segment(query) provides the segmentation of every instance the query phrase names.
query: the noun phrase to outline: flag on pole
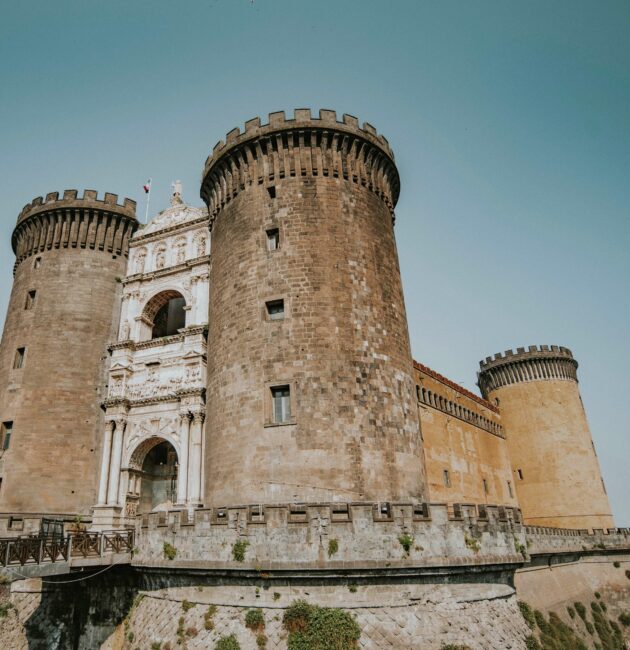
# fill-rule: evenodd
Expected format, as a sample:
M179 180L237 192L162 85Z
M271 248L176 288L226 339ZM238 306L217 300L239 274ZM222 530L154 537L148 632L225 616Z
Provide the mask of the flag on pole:
M151 186L151 179L148 179L146 183L144 184L143 188L146 194L147 194L150 192Z

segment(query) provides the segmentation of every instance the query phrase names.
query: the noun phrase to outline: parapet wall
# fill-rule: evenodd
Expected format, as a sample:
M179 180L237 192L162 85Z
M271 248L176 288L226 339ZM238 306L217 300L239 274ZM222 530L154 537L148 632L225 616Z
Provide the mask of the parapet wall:
M563 380L577 381L577 362L568 348L554 345L542 345L540 346L530 346L526 351L524 347L517 348L516 352L510 350L490 356L479 362L478 383L483 396L486 399L491 391L506 385L528 381Z
M496 506L477 507L470 505L387 503L321 503L323 504L250 506L196 510L190 519L186 511L154 513L138 517L136 543L138 550L132 563L140 565L213 569L228 568L234 569L258 567L269 570L377 569L386 571L390 567L404 568L496 564L522 564L524 558L519 546L522 536L519 509ZM177 552L174 560L165 560L164 542L171 544ZM237 541L244 550L244 562L235 561L233 551Z
M526 543L530 555L578 551L617 550L630 549L630 528L623 528L597 529L592 530L584 529L568 529L533 526L525 526Z
M28 256L47 250L62 248L87 248L110 252L116 255L127 255L129 239L138 226L135 214L136 202L126 197L120 205L116 194L106 193L100 201L96 190L85 190L82 197L78 198L77 190L65 190L61 199L58 192L47 193L46 198L38 197L24 207L18 217L17 224L12 237L12 246L16 256L16 266Z
M259 117L246 121L244 133L238 127L227 133L225 142L219 141L204 166L201 194L209 209L211 226L218 212L247 185L272 183L278 179L297 176L319 176L341 178L363 185L383 199L392 214L400 192L400 180L395 166L393 153L385 137L378 134L375 128L365 121L361 128L356 117L344 113L340 123L334 110L321 109L318 118L312 117L310 109L295 109L293 119L286 119L284 111L269 113L268 124L262 124Z

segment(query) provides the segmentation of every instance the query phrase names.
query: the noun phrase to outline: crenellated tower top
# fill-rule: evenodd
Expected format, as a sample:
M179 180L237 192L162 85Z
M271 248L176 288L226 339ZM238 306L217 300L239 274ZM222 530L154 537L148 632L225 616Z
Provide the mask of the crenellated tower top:
M527 348L519 347L515 353L512 349L488 357L480 362L480 370L478 374L478 384L485 399L491 391L506 385L530 381L561 380L577 381L577 362L568 348L554 345L533 346Z
M85 190L80 198L76 189L69 189L64 191L61 199L58 192L48 193L44 198L40 196L24 206L18 217L12 237L12 246L16 256L16 266L26 257L46 250L62 248L87 248L107 251L116 254L127 254L129 236L138 228L135 212L137 202L126 197L120 204L118 195L111 193L105 193L103 199L98 199L98 193L94 190Z
M268 114L268 124L262 124L259 116L247 121L243 132L238 128L231 130L224 141L219 141L206 161L202 177L201 196L209 208L211 226L219 211L249 184L273 184L275 180L295 176L317 176L341 178L363 185L383 199L392 214L399 195L400 182L391 148L386 138L378 133L372 125L365 121L361 127L356 117L346 114L338 121L336 111L321 109L318 117L312 117L310 109L295 109L293 119L288 119L283 111Z

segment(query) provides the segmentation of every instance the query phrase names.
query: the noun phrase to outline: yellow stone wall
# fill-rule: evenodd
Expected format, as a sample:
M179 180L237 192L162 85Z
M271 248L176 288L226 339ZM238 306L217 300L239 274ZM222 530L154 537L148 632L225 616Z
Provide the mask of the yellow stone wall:
M485 503L518 506L506 443L498 410L489 403L419 363L414 363L416 383L418 387L418 406L425 451L428 490L431 502L464 503ZM446 485L444 470L448 472L450 485ZM486 480L487 492L483 485Z

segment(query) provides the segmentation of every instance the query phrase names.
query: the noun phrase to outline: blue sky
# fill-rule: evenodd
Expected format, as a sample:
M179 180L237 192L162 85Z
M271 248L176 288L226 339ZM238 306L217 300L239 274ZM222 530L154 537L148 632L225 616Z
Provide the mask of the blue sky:
M5 3L0 29L0 185L3 207L0 222L0 313L6 313L13 259L9 237L20 209L35 196L67 188L91 188L136 198L143 213L142 183L153 176L152 204L156 209L166 206L172 180L183 180L185 199L197 204L201 168L214 143L233 127L254 116L297 107L332 108L371 122L393 145L403 184L396 227L414 357L473 390L478 361L489 354L523 345L550 343L569 346L580 362L581 389L618 525L630 525L627 479L630 444L624 404L628 394L630 239L630 4L626 2L448 2L352 0L186 0L80 1Z

